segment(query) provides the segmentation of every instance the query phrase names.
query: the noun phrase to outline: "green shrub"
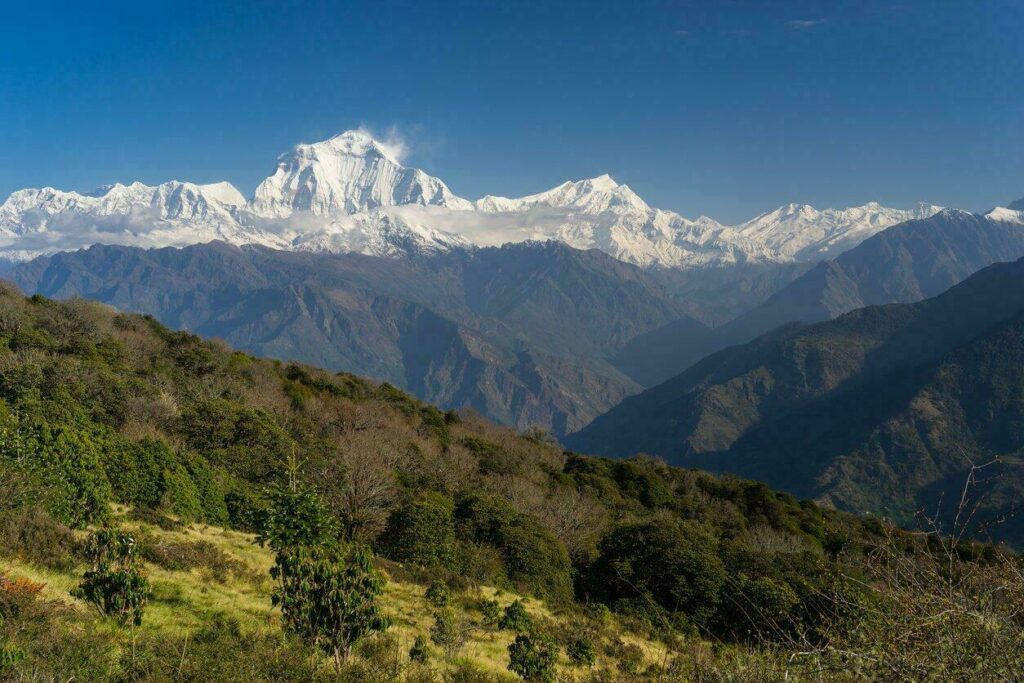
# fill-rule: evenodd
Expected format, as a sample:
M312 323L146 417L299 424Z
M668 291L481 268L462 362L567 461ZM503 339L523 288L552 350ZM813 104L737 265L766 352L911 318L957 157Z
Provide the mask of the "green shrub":
M439 493L430 493L394 511L389 517L379 543L384 556L399 562L408 562L430 567L456 568L455 532L452 500Z
M566 548L534 518L517 512L504 500L480 496L469 496L460 502L456 509L457 531L464 540L488 545L496 549L501 556L506 575L516 587L530 592L541 598L555 602L565 602L572 598L571 567Z
M555 679L555 667L558 655L556 646L550 639L539 635L529 635L519 634L508 647L509 657L508 669L529 683L553 683Z
M518 633L524 633L530 631L532 627L532 622L528 614L522 601L517 599L511 603L506 607L498 624L501 629L511 631Z
M430 630L430 636L433 643L443 648L447 656L452 657L462 648L466 641L470 627L464 620L460 619L454 611L448 608L437 611L434 616L435 620Z
M411 648L408 654L410 661L420 664L426 664L429 659L429 655L425 638L421 635L417 635Z
M150 584L138 569L135 539L131 534L115 529L107 528L91 533L86 543L85 552L92 566L84 575L80 584L71 591L72 596L89 602L103 614L114 617L123 625L140 626L144 607L151 595Z
M271 573L277 584L273 596L273 604L281 608L285 628L306 642L320 648L332 657L338 671L349 658L352 646L365 636L388 629L390 622L380 612L378 601L384 587L385 580L371 565L369 553L354 547L343 551L333 548L292 546L278 551Z
M451 602L451 591L445 582L435 580L430 585L425 592L425 597L434 607L441 608L445 607Z
M665 617L662 611L669 613L682 612L691 621L704 627L716 614L726 576L725 568L718 554L717 541L708 529L697 523L665 517L658 520L622 526L612 531L599 545L599 556L593 569L591 589L605 601L626 612L645 616L655 623L664 624Z
M574 665L581 666L592 666L596 661L596 655L594 646L591 639L584 637L574 639L570 642L566 649L567 656Z

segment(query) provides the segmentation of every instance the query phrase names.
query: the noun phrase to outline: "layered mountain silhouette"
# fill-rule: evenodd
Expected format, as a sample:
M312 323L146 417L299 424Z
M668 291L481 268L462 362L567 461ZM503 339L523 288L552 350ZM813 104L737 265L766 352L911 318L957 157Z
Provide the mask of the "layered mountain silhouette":
M906 222L875 235L832 261L821 262L744 314L708 334L705 330L694 330L675 322L634 339L616 355L612 362L626 374L647 387L669 379L707 355L732 345L740 344L789 322L820 322L864 306L891 303L909 303L941 293L987 265L1024 257L1024 225L1019 221L994 219L995 211L984 216L956 210L944 210L932 217Z
M237 347L281 359L294 359L387 381L447 408L472 408L500 422L521 427L542 426L559 435L574 431L641 388L606 360L632 338L687 315L688 306L649 273L596 250L582 251L554 242L444 252L398 259L352 254L305 253L215 243L153 250L106 246L41 258L18 267L9 276L25 291L56 297L86 296L126 310L151 314L168 325L227 340Z
M917 303L869 306L816 325L793 324L707 357L673 379L629 399L566 441L573 450L619 456L643 452L667 458L670 462L751 476L803 497L819 499L848 510L880 512L910 524L918 511L942 509L940 498L958 499L973 465L999 460L983 471L986 477L999 475L986 484L985 512L976 521L999 519L1013 511L1023 480L1020 458L1024 451L1024 260L990 266L940 295ZM990 532L1018 543L1024 540L1024 523L1012 522ZM948 499L945 511L957 503Z

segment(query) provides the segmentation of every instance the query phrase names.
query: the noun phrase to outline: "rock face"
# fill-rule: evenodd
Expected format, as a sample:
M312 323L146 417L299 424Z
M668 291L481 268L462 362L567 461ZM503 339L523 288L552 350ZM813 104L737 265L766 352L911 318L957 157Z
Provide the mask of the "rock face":
M819 324L786 326L750 342L713 354L669 381L630 398L566 441L571 448L621 457L640 452L666 457L674 464L728 471L758 479L803 497L820 499L849 510L874 510L908 523L921 506L933 509L941 493L958 496L971 466L968 455L977 463L1004 457L992 512L1010 513L1024 478L1019 456L1024 450L1024 260L990 266L942 294L917 303L866 307ZM1024 525L1017 522L994 533L1022 541Z
M787 205L738 226L727 226L705 216L694 220L650 206L629 188L606 175L562 184L545 192L516 199L488 196L473 202L455 195L442 180L400 163L400 150L357 129L314 144L301 144L280 157L273 173L259 184L249 201L227 182L208 185L172 182L153 187L137 183L113 186L86 194L49 189L16 191L0 208L0 260L19 260L101 244L150 247L181 246L219 240L238 245L255 244L278 249L391 256L546 240L559 241L580 249L595 248L640 267L686 269L723 266L809 262L836 255L891 225L938 210L925 204L911 211L888 209L873 203L851 209L818 211L806 205Z

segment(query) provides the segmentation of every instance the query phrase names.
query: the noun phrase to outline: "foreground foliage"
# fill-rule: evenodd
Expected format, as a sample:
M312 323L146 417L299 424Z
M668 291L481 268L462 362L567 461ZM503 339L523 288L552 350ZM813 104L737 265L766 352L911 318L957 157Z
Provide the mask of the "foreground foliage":
M579 680L1020 679L1024 594L1018 556L940 534L910 535L875 519L840 514L742 479L674 468L646 457L619 462L564 453L541 434L516 435L469 414L444 414L388 386L297 365L259 360L138 316L120 315L84 301L57 302L0 291L0 574L26 573L48 589L28 595L0 582L0 644L17 679L142 680L235 678L274 680L499 680L510 671L542 681L551 673ZM96 559L83 529L116 523L134 535L133 564L145 563L153 591L136 638L100 624L65 596ZM201 531L220 527L258 534L230 547ZM111 605L135 625L143 603L126 600ZM228 594L215 610L198 604ZM275 586L280 610L268 611Z

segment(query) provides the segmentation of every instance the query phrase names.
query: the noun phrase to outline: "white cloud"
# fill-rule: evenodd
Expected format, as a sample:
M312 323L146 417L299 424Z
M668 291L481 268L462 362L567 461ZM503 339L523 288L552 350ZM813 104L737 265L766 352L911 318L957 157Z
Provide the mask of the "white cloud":
M804 30L813 28L829 22L827 18L819 18L817 19L808 19L792 20L788 22L789 27L795 30Z

